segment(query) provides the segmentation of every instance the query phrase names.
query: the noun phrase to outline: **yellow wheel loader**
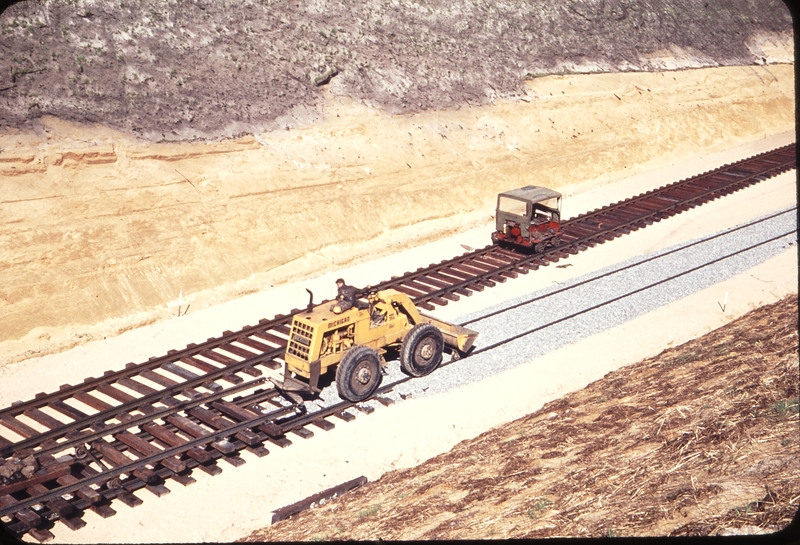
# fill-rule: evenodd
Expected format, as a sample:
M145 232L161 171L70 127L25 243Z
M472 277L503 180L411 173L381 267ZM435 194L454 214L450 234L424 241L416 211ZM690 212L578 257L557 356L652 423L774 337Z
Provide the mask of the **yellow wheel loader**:
M340 397L351 402L363 401L373 395L381 383L382 369L386 364L384 357L388 349L398 349L401 368L408 375L418 377L431 373L441 364L445 347L457 358L469 351L478 333L463 327L447 323L420 313L408 295L393 289L380 290L366 293L367 302L342 310L346 305L336 302L313 306L313 293L306 310L294 315L286 350L283 382L276 383L277 388L289 394L293 392L319 393L320 377L335 368L335 380Z

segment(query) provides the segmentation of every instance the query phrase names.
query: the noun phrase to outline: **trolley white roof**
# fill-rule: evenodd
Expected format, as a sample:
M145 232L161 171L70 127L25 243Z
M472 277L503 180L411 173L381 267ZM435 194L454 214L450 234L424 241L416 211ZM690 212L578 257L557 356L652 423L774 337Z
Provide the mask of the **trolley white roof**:
M554 198L560 198L563 196L558 192L554 191L544 187L529 185L523 187L498 194L500 198L504 196L520 200L529 201L535 203Z

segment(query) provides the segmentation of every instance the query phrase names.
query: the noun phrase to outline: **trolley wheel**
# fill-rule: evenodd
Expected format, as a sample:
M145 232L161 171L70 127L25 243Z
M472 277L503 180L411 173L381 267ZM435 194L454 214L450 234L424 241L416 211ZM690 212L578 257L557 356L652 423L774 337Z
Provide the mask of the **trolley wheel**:
M442 333L433 324L416 324L403 340L400 353L401 368L407 374L414 377L424 376L434 371L441 364L444 345Z
M336 370L336 381L338 392L340 397L352 402L359 402L372 396L380 384L382 379L380 359L376 351L366 346L355 346L348 351L342 359Z

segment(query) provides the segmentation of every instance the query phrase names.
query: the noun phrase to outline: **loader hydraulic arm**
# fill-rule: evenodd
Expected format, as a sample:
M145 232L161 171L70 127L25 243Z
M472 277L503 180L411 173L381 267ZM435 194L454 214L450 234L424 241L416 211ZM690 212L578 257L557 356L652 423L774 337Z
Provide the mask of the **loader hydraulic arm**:
M391 305L401 313L407 317L409 324L414 325L422 322L421 318L413 303L406 304L402 301L394 300Z

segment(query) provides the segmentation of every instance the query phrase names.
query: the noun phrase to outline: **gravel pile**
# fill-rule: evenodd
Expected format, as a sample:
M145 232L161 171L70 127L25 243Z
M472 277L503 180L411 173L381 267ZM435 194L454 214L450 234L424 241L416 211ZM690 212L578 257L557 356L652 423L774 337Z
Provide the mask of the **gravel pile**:
M481 380L589 336L596 334L724 280L762 263L797 243L796 207L782 211L716 234L625 261L555 286L524 295L487 309L461 316L456 322L480 332L473 355L452 365L445 365L429 376L410 380L395 388L385 396L398 401L405 397L420 397L443 392L462 385ZM335 386L324 389L319 401L307 403L308 410L340 402ZM389 362L388 373L383 380L384 386L405 377L398 362ZM720 305L724 304L724 294L720 294ZM375 400L365 403L378 407ZM593 308L583 314L571 316Z

